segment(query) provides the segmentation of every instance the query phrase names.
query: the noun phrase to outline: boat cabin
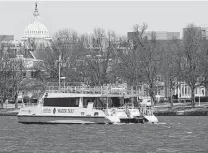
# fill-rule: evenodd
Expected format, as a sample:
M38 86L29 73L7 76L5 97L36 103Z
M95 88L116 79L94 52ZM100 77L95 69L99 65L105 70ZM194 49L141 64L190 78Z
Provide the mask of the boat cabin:
M129 98L119 97L107 97L84 95L75 94L63 93L47 93L43 96L42 100L43 106L48 107L76 107L87 108L89 102L94 102L93 107L100 108L106 108L108 102L108 107L119 107L125 105L123 104L131 103L131 101ZM137 100L136 102L134 101L135 104L133 105L137 106Z

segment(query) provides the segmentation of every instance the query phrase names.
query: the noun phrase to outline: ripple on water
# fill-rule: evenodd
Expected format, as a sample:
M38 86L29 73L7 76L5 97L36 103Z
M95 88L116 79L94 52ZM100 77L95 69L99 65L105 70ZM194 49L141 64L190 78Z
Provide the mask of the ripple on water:
M26 152L24 153L33 152L43 153L52 152L83 152L131 152L167 153L170 152L193 152L193 153L201 151L208 152L208 117L159 117L162 123L154 124L130 124L96 125L66 125L62 124L58 125L38 125L34 124L30 125L18 124L15 117L0 117L0 143L1 152Z

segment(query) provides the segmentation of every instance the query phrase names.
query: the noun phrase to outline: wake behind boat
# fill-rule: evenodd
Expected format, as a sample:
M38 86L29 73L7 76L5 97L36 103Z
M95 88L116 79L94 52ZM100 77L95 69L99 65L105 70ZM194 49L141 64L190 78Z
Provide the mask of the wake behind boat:
M98 124L115 123L123 123L121 122L129 123L134 122L132 123L154 122L158 122L157 118L153 115L152 110L145 106L135 107L126 102L125 101L124 94L135 100L138 96L138 91L133 90L121 89L115 91L115 89L104 86L99 87L69 86L65 86L61 89L57 86L51 85L53 86L48 86L47 90L39 100L37 105L35 106L26 105L19 110L18 117L18 122L23 123L48 123L81 124L90 124L94 123Z

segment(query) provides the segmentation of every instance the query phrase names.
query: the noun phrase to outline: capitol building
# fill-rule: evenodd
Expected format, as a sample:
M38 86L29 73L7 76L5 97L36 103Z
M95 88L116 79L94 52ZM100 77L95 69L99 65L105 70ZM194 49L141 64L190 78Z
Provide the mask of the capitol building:
M44 53L44 49L49 48L51 51L51 45L52 39L49 33L48 29L40 20L40 14L39 14L37 2L35 4L35 8L33 14L33 18L31 22L26 27L23 33L21 40L14 40L14 35L0 35L0 41L2 49L2 50L5 54L9 49L13 51L11 52L18 57L22 57L27 59L28 61L30 58L30 62L32 59L37 60L44 60L44 58L46 55L46 53Z
M33 77L33 73L38 69L42 68L46 57L48 57L48 52L44 51L47 49L52 52L52 48L51 45L52 39L50 36L48 29L40 20L40 14L39 14L37 2L35 4L35 10L34 10L32 22L28 25L27 25L25 29L22 37L20 41L15 41L11 39L11 41L9 41L10 45L13 46L12 51L13 49L13 53L17 56L14 59L14 61L20 61L20 59L23 63L24 69L23 78L29 78Z
M32 21L29 25L27 25L24 31L24 35L23 35L21 40L27 45L30 46L31 43L33 43L37 46L40 46L38 45L43 44L45 46L50 46L50 43L52 39L49 34L48 28L42 23L41 23L38 9L37 2L35 4L35 9L33 15L34 17Z

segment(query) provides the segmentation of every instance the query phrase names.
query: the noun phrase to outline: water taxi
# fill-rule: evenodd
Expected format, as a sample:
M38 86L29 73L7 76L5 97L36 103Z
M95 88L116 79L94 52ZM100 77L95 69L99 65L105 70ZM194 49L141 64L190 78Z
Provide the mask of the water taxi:
M42 96L38 101L38 105L23 105L18 114L18 122L23 123L38 123L43 124L48 123L81 124L90 124L94 123L98 124L115 123L119 123L123 122L127 123L132 122L136 123L151 122L158 122L157 118L153 115L152 108L144 106L135 107L133 104L129 105L125 100L130 98L125 98L126 96L130 97L135 100L138 98L139 91L131 89L132 90L122 88L116 89L112 87L102 86L97 87L77 86L65 86L61 88L58 86L50 85Z

